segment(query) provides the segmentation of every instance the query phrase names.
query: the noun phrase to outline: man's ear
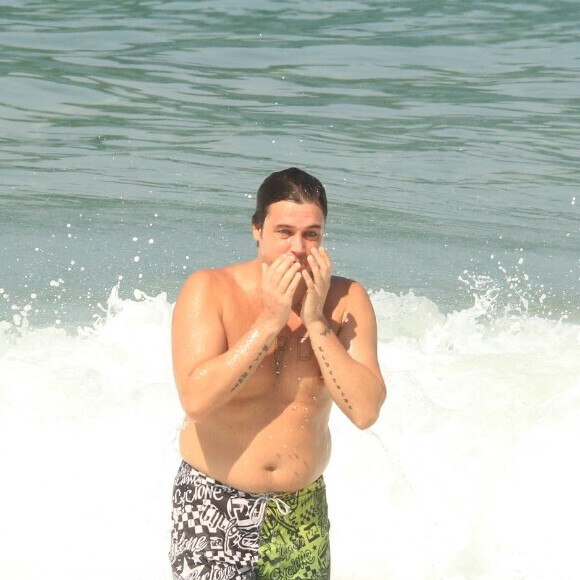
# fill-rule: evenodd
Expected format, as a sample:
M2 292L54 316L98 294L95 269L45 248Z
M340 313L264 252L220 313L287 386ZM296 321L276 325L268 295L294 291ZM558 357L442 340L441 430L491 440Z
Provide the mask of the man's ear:
M261 228L259 228L255 225L253 225L252 228L253 237L257 243L258 247L261 236Z

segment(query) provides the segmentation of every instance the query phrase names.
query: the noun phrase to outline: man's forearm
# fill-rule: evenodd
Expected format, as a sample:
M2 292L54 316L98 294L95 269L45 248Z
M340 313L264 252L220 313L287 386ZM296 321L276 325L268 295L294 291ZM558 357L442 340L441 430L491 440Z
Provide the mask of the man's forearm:
M181 388L181 403L187 414L193 419L198 421L203 419L210 412L226 403L238 393L257 369L276 337L279 331L276 325L259 318L254 324L232 347L222 354L206 361L191 370Z
M366 366L352 358L329 325L324 319L310 325L308 331L312 347L318 362L325 383L334 401L357 427L364 429L372 425L378 417L381 406L385 399L385 388L382 379Z

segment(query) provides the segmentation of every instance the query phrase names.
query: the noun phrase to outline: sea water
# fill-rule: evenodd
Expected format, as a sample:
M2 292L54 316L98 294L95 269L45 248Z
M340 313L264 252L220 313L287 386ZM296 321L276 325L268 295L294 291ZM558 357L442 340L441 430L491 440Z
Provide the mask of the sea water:
M194 270L252 258L255 251L249 228L258 183L271 171L296 164L316 174L327 186L330 208L326 240L337 273L359 279L368 290L377 313L380 363L390 391L379 421L370 430L359 432L337 411L332 414L333 457L326 474L332 523L333 579L454 580L577 579L576 539L580 534L580 467L575 457L580 428L580 224L578 197L580 8L576 2L531 1L514 4L355 2L170 2L150 1L53 2L0 2L0 423L2 544L0 578L169 580L168 547L171 485L178 464L177 437L182 416L172 379L169 328L173 304L183 280Z

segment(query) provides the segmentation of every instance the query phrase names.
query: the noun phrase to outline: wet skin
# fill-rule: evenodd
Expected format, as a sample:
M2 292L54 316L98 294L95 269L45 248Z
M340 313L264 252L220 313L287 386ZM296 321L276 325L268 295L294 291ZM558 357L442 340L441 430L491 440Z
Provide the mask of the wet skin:
M298 204L286 201L271 204L262 228L252 230L259 249L254 261L195 273L187 280L176 304L173 321L173 354L176 383L186 417L180 437L180 451L185 461L219 481L251 492L294 491L306 487L324 471L330 457L331 443L328 420L333 401L362 429L375 420L386 393L376 357L376 328L374 314L366 293L358 283L331 275L332 263L322 244L325 221L317 204Z

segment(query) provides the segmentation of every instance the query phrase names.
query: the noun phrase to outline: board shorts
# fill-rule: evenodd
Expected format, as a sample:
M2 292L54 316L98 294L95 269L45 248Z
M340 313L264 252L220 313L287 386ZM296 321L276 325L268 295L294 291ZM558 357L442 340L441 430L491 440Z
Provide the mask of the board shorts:
M244 492L223 484L196 470L182 461L175 479L173 490L172 531L169 556L174 580L284 580L289 579L312 580L328 580L330 576L329 524L325 482L322 477L298 492L257 494Z

